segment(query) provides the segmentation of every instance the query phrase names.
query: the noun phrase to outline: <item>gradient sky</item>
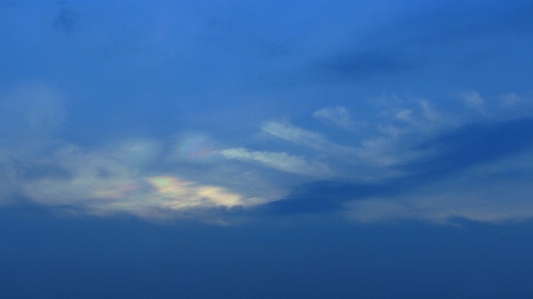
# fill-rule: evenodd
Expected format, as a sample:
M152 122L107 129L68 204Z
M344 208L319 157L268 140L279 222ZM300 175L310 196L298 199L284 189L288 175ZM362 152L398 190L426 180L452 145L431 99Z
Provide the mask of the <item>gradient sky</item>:
M0 297L11 298L252 298L531 298L533 277L532 242L533 220L533 3L529 1L333 1L30 1L0 0L0 289Z

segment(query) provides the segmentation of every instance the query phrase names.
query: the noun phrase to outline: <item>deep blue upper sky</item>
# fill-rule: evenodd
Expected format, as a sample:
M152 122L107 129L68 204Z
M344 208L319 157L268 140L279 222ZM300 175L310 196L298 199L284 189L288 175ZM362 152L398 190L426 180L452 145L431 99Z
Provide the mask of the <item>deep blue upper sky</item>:
M186 264L215 262L213 273L228 271L246 277L248 262L272 272L249 278L249 290L266 283L280 285L278 292L261 292L264 298L300 296L325 298L338 286L338 297L390 298L395 292L379 290L379 282L358 294L342 276L370 274L369 282L387 278L410 262L409 239L422 256L417 261L422 268L410 269L417 278L427 271L423 248L430 246L437 267L456 290L441 298L496 298L515 289L514 298L532 296L533 289L505 280L504 255L532 248L530 243L483 253L464 273L493 273L469 285L452 279L457 269L441 268L466 262L487 246L498 246L502 232L517 231L515 236L526 236L533 213L533 2L529 1L335 1L32 1L0 0L0 211L6 243L0 247L4 267L16 267L18 258L25 267L32 267L32 255L44 270L56 267L45 251L30 248L27 257L19 251L34 244L57 249L58 257L71 249L83 256L79 265L74 253L59 271L90 268L91 259L112 259L111 267L124 272L127 264L146 253L147 258L130 267L149 267L155 276L166 276L152 265L167 261L156 254L177 246L172 239L193 236L190 247L221 246L231 256L249 256L229 267L220 252L204 252ZM303 293L306 259L323 259L324 273L337 274L315 292ZM387 256L392 266L371 264L343 266L342 261L352 250L373 262ZM402 282L392 288L411 298L433 294L419 284ZM297 269L284 278L275 277L281 270L262 259L272 250L279 253L271 258L275 265L289 259ZM18 281L4 272L0 282L9 280L11 298L23 296L17 291L40 275ZM127 234L117 241L131 257L117 261L117 253L105 245L121 233ZM510 277L532 278L532 272L518 266L508 268ZM142 238L155 233L161 235L144 249L131 249ZM333 252L314 242L311 230L318 239L331 237ZM57 295L54 285L69 275L56 273L46 292ZM374 247L382 252L371 258L373 234L383 233ZM184 293L180 296L213 298L212 293ZM188 278L194 284L207 277L199 273ZM517 260L533 267L530 259L517 253ZM366 247L357 247L349 233L356 235ZM74 235L89 234L96 245ZM309 280L327 281L324 275L311 275ZM191 258L192 250L182 248L177 251ZM450 243L450 252L433 243ZM145 286L150 289L164 283L151 281ZM480 296L476 285L490 288ZM245 289L233 297L250 297ZM296 257L309 243L313 249ZM104 296L119 297L118 288ZM484 261L496 257L495 264L484 265ZM427 282L433 289L447 285ZM289 243L287 251L273 248ZM253 236L264 232L267 241ZM45 227L34 233L31 225ZM128 275L123 284L137 280ZM71 225L71 232L57 233ZM399 246L399 253L385 249ZM94 235L111 230L101 238ZM464 234L453 230L466 227Z

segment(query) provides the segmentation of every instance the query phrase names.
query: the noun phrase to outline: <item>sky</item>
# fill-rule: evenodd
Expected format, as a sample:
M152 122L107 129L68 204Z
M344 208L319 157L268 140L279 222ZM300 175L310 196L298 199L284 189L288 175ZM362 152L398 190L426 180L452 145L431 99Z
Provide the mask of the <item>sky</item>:
M177 1L32 1L0 0L0 289L1 298L251 298L531 298L533 271L531 232L533 228L533 26L531 1L347 1L249 1L227 0Z

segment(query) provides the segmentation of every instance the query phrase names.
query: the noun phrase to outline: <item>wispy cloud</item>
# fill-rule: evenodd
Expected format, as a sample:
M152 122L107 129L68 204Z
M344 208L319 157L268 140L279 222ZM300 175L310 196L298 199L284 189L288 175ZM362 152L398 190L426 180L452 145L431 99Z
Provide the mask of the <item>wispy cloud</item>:
M348 110L344 107L338 106L328 107L315 111L313 114L314 117L323 121L330 122L344 128L348 128L352 125L352 121L349 114Z
M262 128L263 132L267 133L275 137L291 142L302 145L321 151L327 152L339 147L339 146L332 144L324 135L299 128L287 123L282 123L271 121L263 123Z
M461 93L461 97L467 106L477 111L483 115L486 115L485 104L485 99L483 99L477 91L469 91Z
M258 163L262 165L284 171L316 177L327 177L332 175L332 171L324 163L319 163L309 164L306 160L299 156L293 156L284 152L276 153L278 152L249 151L244 148L234 148L230 149L222 150L221 153L225 158Z
M335 143L331 141L324 135L299 128L287 123L272 122L265 122L262 127L263 132L267 133L275 137L297 144L305 146L331 156L337 159L359 164L367 164L380 167L393 165L410 158L417 154L406 150L402 152L397 151L394 147L395 143L393 139L387 138L383 136L375 136L365 139L359 141L359 146L346 146Z
M531 101L515 93L509 93L511 94L506 94L499 96L499 100L501 101L501 105L509 110L518 106L531 104Z
M433 155L422 157L391 167L402 169L396 176L377 181L351 180L334 180L310 182L296 188L282 200L268 203L258 208L259 212L277 215L287 215L305 213L324 213L344 211L359 221L373 221L410 218L427 219L439 222L446 222L453 217L463 217L474 220L487 221L497 221L533 217L533 208L526 198L531 180L526 174L533 173L533 163L531 159L531 150L533 146L532 119L523 119L496 123L487 121L458 128L439 135L422 146L434 148Z

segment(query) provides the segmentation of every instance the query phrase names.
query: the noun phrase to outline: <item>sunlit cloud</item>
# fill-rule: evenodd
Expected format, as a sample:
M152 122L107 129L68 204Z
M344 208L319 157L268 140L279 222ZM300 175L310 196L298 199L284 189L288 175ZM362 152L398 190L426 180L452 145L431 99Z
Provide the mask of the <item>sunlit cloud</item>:
M21 172L20 166L3 163L7 171L11 171L11 177L1 176L0 185L8 183L8 178L15 185L10 194L0 194L7 197L20 196L34 203L51 207L63 207L71 208L91 214L103 215L126 212L145 217L159 217L169 213L185 211L191 209L206 209L222 207L228 208L253 204L261 200L256 198L246 197L225 187L184 179L185 174L179 172L153 175L158 170L148 170L147 163L152 161L158 152L159 145L152 141L136 141L119 142L120 146L113 146L100 150L88 152L74 146L63 147L44 160L29 160L25 162L27 171Z
M237 194L230 193L219 187L202 185L198 186L191 182L185 182L178 179L178 178L166 176L149 177L147 180L161 195L177 200L173 203L175 208L206 205L226 206L231 207L237 205L242 205L242 197Z

